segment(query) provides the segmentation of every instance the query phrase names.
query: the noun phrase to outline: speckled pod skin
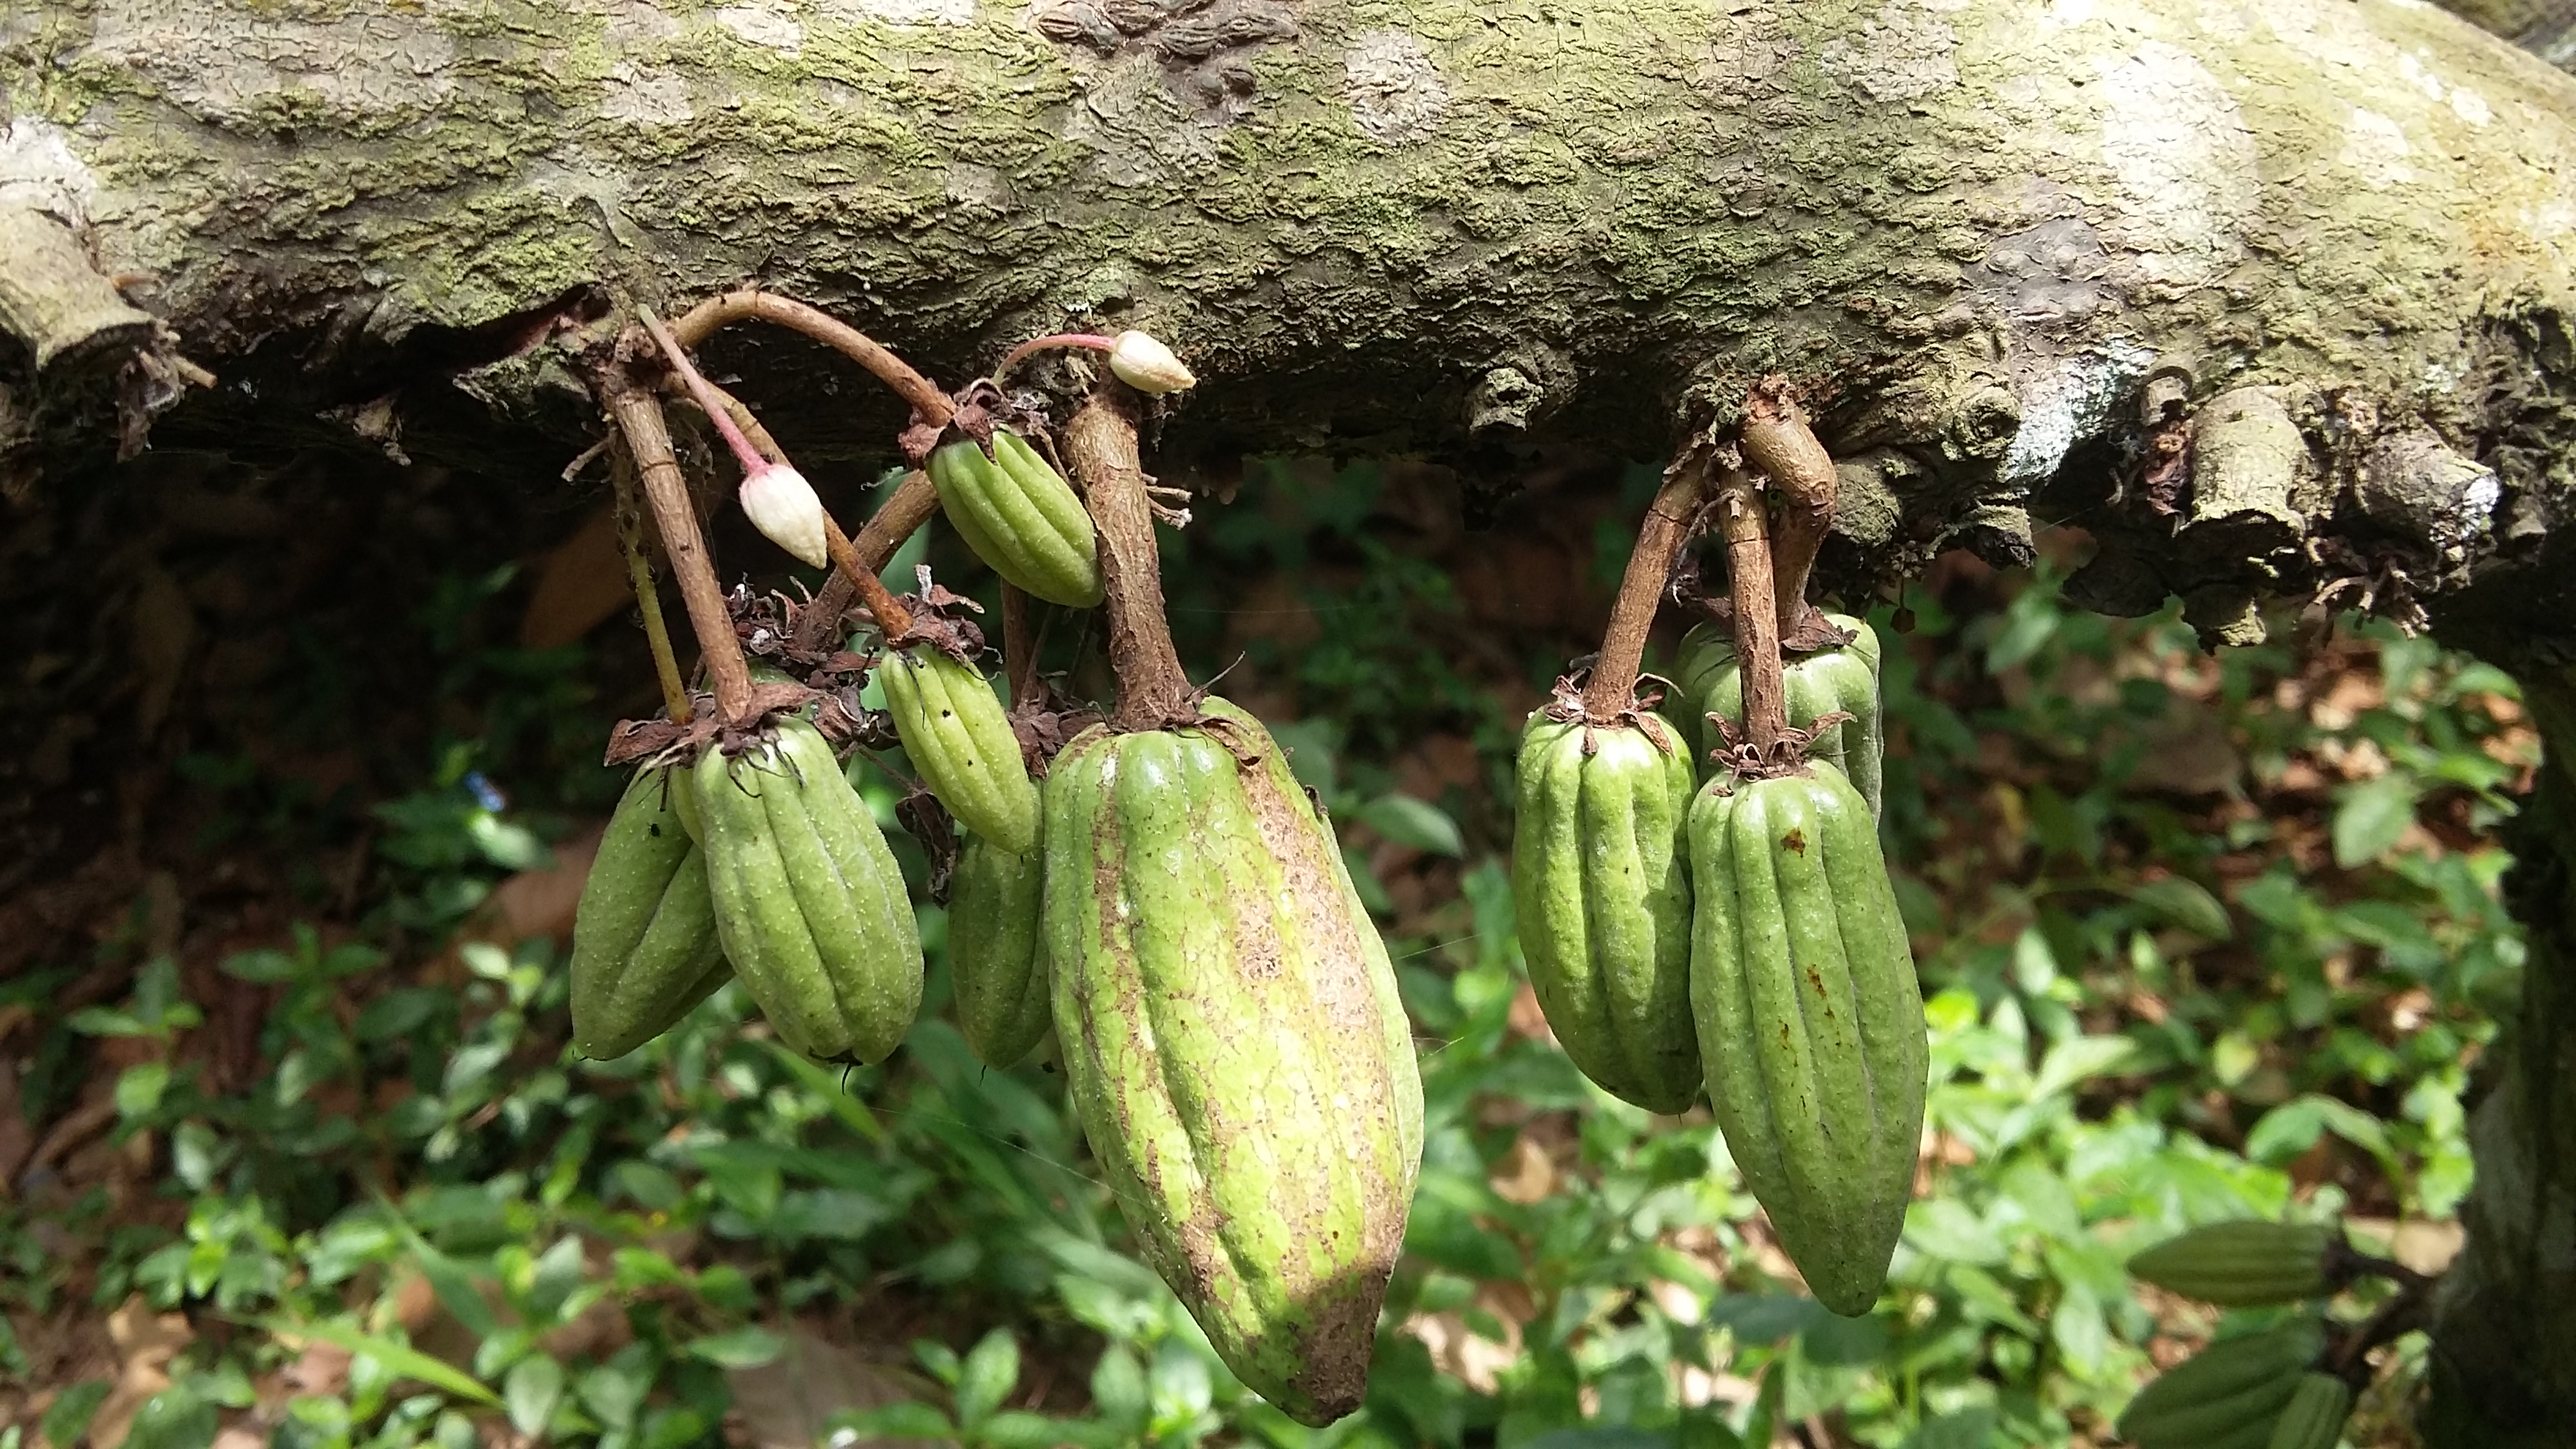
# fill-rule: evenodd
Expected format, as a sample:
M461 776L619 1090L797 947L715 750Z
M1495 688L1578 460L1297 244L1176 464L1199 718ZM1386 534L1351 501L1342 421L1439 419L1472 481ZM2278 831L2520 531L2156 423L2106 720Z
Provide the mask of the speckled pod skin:
M1058 755L1047 783L1045 934L1053 972L1053 1014L1072 1095L1089 1141L1151 1261L1241 1380L1301 1423L1323 1426L1360 1406L1387 1280L1399 1251L1422 1148L1422 1100L1409 1027L1382 942L1355 894L1334 840L1265 730L1240 709L1210 697L1204 714L1226 724L1119 734L1094 727Z
M2267 1449L2287 1410L2300 1393L2308 1367L2322 1350L2324 1338L2314 1319L2291 1319L2262 1332L2216 1341L2147 1384L2120 1415L2115 1432L2142 1449Z
M1854 637L1842 648L1783 658L1787 724L1803 731L1828 712L1848 712L1856 717L1828 729L1809 744L1808 756L1836 765L1868 804L1874 819L1881 812L1884 727L1879 695L1880 643L1865 621L1846 615L1828 614L1829 621ZM1688 704L1702 758L1721 743L1704 717L1711 712L1742 724L1742 682L1730 634L1705 622L1685 634L1678 657L1679 691Z
M918 932L901 872L872 814L847 781L825 740L802 718L774 719L772 736L731 757L711 749L691 771L718 931L726 957L785 1044L809 1057L866 1064L884 1058L902 1041L919 1007L924 966Z
M1551 719L1543 710L1529 717L1518 759L1513 881L1519 937L1534 992L1555 1036L1578 1067L1608 1092L1655 1112L1686 1111L1701 1089L1702 1072L1689 995L1691 897L1685 829L1696 779L1687 746L1666 721L1648 714L1635 726L1594 727Z
M947 519L974 552L1006 580L1036 598L1070 606L1089 607L1102 602L1103 586L1093 522L1069 484L1025 439L1006 428L996 428L990 455L972 439L958 439L935 449L925 464Z
M1005 709L980 671L935 648L925 646L887 651L876 671L905 753L932 792L960 823L1015 855L1035 850L1040 826L1038 789L1030 778Z
M731 977L720 949L703 857L681 826L674 798L686 792L687 776L648 766L637 772L618 804L594 859L577 907L569 969L575 1046L594 1060L621 1056L664 1032Z
M1690 993L1710 1100L1733 1157L1816 1298L1835 1313L1857 1317L1874 1305L1901 1231L1917 1159L1928 1072L1926 1027L1914 967L1868 806L1830 765L1810 764L1809 773L1764 780L1713 781L1696 797L1688 826L1695 899Z
M1049 977L1041 927L1045 859L1037 850L1015 855L982 836L970 836L962 849L950 891L948 945L956 1019L962 1034L979 1059L998 1069L1017 1065L1039 1044L1052 1023Z

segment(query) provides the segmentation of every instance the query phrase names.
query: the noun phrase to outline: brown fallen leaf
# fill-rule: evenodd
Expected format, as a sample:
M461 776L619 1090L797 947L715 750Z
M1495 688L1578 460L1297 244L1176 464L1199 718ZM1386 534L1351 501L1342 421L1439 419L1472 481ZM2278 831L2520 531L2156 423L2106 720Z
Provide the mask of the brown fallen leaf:
M573 533L549 552L539 570L536 586L523 613L519 634L522 647L539 650L573 642L632 603L633 595L624 558L619 547L611 508L603 505L592 512Z

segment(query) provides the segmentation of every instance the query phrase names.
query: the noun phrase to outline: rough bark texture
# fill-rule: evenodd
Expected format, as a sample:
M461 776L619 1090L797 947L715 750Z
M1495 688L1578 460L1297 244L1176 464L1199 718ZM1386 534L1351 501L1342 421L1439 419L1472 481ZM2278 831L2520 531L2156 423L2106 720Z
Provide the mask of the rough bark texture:
M820 0L709 5L491 0L53 0L0 15L0 204L45 210L222 382L160 412L155 439L239 447L322 436L549 481L599 420L563 350L622 297L680 304L753 278L849 317L950 383L1036 331L1143 324L1173 343L1203 379L1162 435L1164 471L1254 448L1433 449L1498 487L1536 446L1660 455L1685 429L1729 422L1754 378L1787 373L1842 467L1827 587L1898 574L1960 543L2003 563L2027 558L2032 517L2081 522L2103 546L2070 590L2095 608L2142 612L2177 594L2212 642L2254 638L2266 596L2369 597L2542 682L2576 660L2576 475L2576 81L2433 8L2387 0L1627 0L1552 9L1437 0L1213 0L1196 8L1098 0ZM2448 1411L2496 1415L2481 1444L2576 1421L2576 1294L2566 1291L2574 1074L2558 1069L2576 1014L2551 914L2538 933L2515 1082L2482 1106L2475 1246L2442 1329ZM77 488L185 369L37 375L42 338L0 337L0 486ZM798 447L887 454L900 410L836 360L798 339L730 334L708 348ZM2543 806L2533 860L2562 859L2565 814ZM2490 19L2545 43L2552 11ZM2470 1352L2485 1327L2511 1322L2510 1351Z

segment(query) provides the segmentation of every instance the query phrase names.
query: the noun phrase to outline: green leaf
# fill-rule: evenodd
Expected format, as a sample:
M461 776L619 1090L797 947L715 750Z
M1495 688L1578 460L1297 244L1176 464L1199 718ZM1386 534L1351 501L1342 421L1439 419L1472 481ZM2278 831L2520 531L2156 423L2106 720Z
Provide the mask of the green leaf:
M539 1354L522 1359L511 1368L505 1379L504 1395L508 1417L520 1432L533 1438L542 1438L563 1393L566 1379L562 1367L553 1358Z
M2416 800L2413 782L2403 775L2393 772L2348 787L2337 807L2331 830L2333 854L2338 867L2351 869L2377 858L2393 846L2414 818Z
M2044 1099L2065 1091L2081 1081L2116 1071L2135 1054L2135 1043L2123 1036L2083 1036L2061 1041L2051 1046L2043 1058L2032 1092L2033 1099Z
M854 1414L833 1416L822 1442L830 1443L844 1432L861 1441L887 1438L928 1440L942 1443L955 1442L960 1435L947 1416L931 1405L905 1401Z
M1465 844L1454 819L1436 805L1401 793L1386 794L1366 804L1357 814L1357 819L1390 842L1429 853L1463 858Z
M2223 902L2198 883L2180 876L2169 876L2130 887L2129 897L2173 926L2214 941L2230 939L2233 934L2232 923Z
M987 1333L964 1358L954 1392L957 1419L961 1428L970 1434L995 1412L1019 1379L1021 1357L1014 1337L1007 1328L996 1328Z
M69 1446L77 1443L111 1390L111 1384L104 1379L79 1382L64 1390L44 1415L41 1424L41 1435L52 1446Z
M450 1364L405 1345L367 1334L348 1324L328 1321L298 1324L278 1317L242 1320L250 1325L275 1336L316 1340L374 1360L398 1378L410 1379L490 1407L501 1407L502 1399L476 1380Z
M785 1342L779 1335L755 1325L747 1325L727 1332L699 1338L688 1343L686 1350L690 1355L729 1369L744 1369L762 1366L775 1361L784 1350Z
M157 1393L136 1412L123 1443L129 1449L209 1449L219 1428L218 1407L199 1394L191 1384L183 1383Z
M2070 1283L2065 1290L2049 1320L2051 1338L2065 1362L2081 1378L2089 1380L2099 1377L2108 1350L2109 1336L2101 1302L2089 1287Z
M171 1070L167 1062L149 1061L128 1068L120 1074L114 1092L114 1101L120 1116L127 1119L140 1118L152 1112L159 1104L170 1082Z
M551 862L551 856L543 842L524 826L502 821L478 810L467 822L467 834L484 856L494 864L508 870L529 870L543 868Z
M1037 1413L1015 1410L996 1413L973 1432L977 1442L995 1449L1051 1449L1072 1439L1065 1422Z

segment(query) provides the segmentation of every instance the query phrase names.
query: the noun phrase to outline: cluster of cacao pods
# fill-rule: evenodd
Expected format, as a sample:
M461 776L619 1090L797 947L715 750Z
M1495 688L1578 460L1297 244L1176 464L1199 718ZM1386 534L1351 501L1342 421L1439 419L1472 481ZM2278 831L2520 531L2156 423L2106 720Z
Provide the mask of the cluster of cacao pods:
M1554 702L1529 717L1518 760L1514 887L1521 941L1534 993L1569 1058L1604 1090L1656 1113L1683 1113L1704 1091L1737 1165L1817 1299L1839 1314L1861 1315L1877 1301L1911 1197L1927 1082L1928 1046L1915 968L1876 832L1880 744L1877 640L1859 620L1829 615L1842 641L1787 665L1786 724L1808 747L1757 763L1719 743L1745 721L1745 690L1734 640L1703 625L1685 640L1678 693L1697 717L1686 730L1632 700L1633 663L1678 536L1671 520L1688 509L1688 479L1677 479L1677 512L1659 495L1588 689L1566 681ZM1771 608L1768 580L1738 589L1737 607ZM1728 762L1702 776L1691 757L1715 752ZM1604 686L1600 670L1625 667Z
M1331 829L1262 724L1227 701L1179 689L1188 707L1143 723L1090 725L1049 759L1025 754L1009 713L953 629L892 624L886 598L873 669L906 760L964 833L950 883L948 946L958 1026L984 1062L1007 1068L1053 1040L1082 1129L1143 1249L1241 1380L1294 1418L1320 1427L1358 1407L1422 1152L1423 1106L1411 1035L1387 952L1354 887ZM901 1044L923 997L923 952L903 880L883 833L814 722L791 708L724 730L689 763L648 763L632 780L600 846L576 921L572 973L575 1044L588 1056L620 1055L665 1030L726 980L738 978L787 1047L824 1061L877 1062ZM1164 630L1105 584L1101 519L1009 415L947 432L921 459L944 515L968 547L1016 590L1059 606L1109 605L1114 631ZM1151 393L1188 386L1188 370L1152 339L1128 333L1110 354L1117 376ZM762 529L824 548L831 528L817 508Z
M2261 1331L2217 1340L2146 1385L2119 1418L2117 1432L2143 1449L2334 1449L2354 1399L2350 1381L2325 1367L2326 1339L2318 1317L2304 1312ZM2261 1307L2300 1304L2336 1292L2356 1264L2337 1230L2325 1225L2239 1220L2201 1226L2135 1255L2127 1266L2133 1276L2178 1294L2225 1307Z

